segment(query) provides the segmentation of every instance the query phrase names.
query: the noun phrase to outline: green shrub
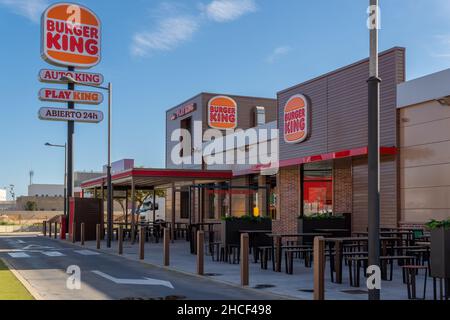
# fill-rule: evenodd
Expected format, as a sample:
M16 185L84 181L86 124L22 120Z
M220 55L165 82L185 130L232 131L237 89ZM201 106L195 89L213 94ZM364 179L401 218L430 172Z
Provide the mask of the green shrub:
M449 230L450 228L450 219L438 221L433 219L424 225L430 230L434 230L442 228L444 228L445 230Z

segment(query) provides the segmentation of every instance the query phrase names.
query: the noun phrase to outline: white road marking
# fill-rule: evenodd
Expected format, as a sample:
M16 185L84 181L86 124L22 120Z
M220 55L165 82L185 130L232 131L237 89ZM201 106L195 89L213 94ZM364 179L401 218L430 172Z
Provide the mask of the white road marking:
M121 279L113 277L100 271L94 270L96 271L91 271L96 274L117 284L128 285L145 285L162 286L167 287L171 289L174 289L173 284L172 286L171 282L155 279L148 278L140 279Z
M18 243L22 244L26 243L22 240L17 240Z
M77 251L73 251L75 252L82 255L89 256L100 255L100 253L88 250L75 250Z
M22 250L51 250L56 248L53 247L43 246L37 245L30 245L23 247Z
M9 255L13 258L29 258L31 257L27 254L22 252L15 252L13 253L8 253L8 255Z
M65 255L57 251L50 251L44 252L43 250L42 254L43 254L50 257L60 257L65 256Z

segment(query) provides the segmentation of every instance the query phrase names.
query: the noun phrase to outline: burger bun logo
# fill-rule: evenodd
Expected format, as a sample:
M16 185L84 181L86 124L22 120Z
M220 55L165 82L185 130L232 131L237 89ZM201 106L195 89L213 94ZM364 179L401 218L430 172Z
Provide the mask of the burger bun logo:
M228 97L224 96L218 96L213 98L209 101L207 110L208 114L208 124L210 128L222 130L226 130L235 129L237 126L237 103L232 99Z
M98 64L101 59L101 23L98 17L90 9L71 3L57 3L46 9L42 16L41 27L41 55L44 60L52 65L61 66L67 66L81 68L90 68Z
M286 143L300 143L304 141L309 138L310 132L310 106L309 99L303 95L295 95L290 98L285 105L284 110L283 118L284 128L284 139Z

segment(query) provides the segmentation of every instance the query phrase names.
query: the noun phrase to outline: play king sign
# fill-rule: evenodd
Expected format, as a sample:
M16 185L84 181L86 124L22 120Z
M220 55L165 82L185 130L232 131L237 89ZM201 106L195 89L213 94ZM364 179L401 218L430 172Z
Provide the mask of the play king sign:
M69 66L79 68L90 68L98 64L101 59L101 24L99 18L89 9L76 4L66 3L58 3L49 7L42 15L42 29L41 54L44 60L51 64L58 66Z

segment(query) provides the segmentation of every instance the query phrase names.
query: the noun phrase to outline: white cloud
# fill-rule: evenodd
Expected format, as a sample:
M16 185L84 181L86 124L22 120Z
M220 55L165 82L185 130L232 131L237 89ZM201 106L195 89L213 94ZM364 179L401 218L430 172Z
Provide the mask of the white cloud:
M212 20L216 22L226 22L235 20L248 13L255 12L257 7L254 0L214 0L204 8L207 17Z
M276 48L275 48L273 52L267 57L266 61L269 63L273 63L277 61L280 57L286 55L292 51L292 48L288 46L281 46Z
M197 31L199 26L195 18L185 16L179 16L177 17L167 18L160 21L156 30L147 32L141 32L134 35L131 50L133 55L138 56L145 56L152 53L154 51L168 51L177 47L178 45L191 39L196 31Z
M215 22L226 22L235 20L246 14L256 10L256 5L254 0L214 0L205 5L201 5L196 13L189 15L181 13L186 10L185 5L169 2L162 2L154 12L153 17L157 22L156 28L134 34L131 47L131 54L135 56L147 56L157 51L169 51L174 49L184 42L191 40L200 27L208 20Z
M43 11L47 8L49 4L48 4L47 0L0 0L0 5L4 6L8 8L13 12L19 15L23 16L36 23L40 22L40 17Z

